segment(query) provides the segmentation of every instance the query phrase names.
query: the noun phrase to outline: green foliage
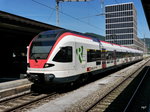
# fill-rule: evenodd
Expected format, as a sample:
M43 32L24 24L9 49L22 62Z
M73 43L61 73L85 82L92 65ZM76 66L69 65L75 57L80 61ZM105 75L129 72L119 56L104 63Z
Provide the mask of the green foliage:
M146 45L148 49L149 52L150 50L150 38L142 38L141 40L146 43Z

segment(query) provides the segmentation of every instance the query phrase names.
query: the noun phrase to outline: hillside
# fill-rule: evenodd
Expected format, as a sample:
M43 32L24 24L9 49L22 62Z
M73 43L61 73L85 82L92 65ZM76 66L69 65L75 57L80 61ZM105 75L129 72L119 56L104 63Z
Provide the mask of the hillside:
M150 51L150 38L144 38L146 39L143 38L140 40L145 41L146 45L147 46L149 51Z

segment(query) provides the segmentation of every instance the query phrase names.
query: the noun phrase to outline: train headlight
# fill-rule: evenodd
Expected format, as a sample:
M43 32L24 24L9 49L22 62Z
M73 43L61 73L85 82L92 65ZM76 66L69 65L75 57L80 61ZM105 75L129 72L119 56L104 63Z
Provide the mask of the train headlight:
M44 68L46 68L54 66L54 64L46 63L44 66Z

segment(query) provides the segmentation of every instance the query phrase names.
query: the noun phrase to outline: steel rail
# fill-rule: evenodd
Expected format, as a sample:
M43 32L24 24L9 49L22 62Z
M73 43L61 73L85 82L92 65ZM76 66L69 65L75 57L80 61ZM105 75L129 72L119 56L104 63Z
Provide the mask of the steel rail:
M39 101L43 99L51 96L51 97L55 95L56 95L55 91L54 93L49 94L45 94L35 95L34 97L33 93L30 93L16 97L13 99L14 98L8 99L5 101L0 103L0 108L0 112L2 111L3 112L7 112L14 111L18 109L29 105L35 102ZM12 106L7 106L10 105L11 102ZM4 106L3 109L1 106ZM6 105L6 109L5 107Z

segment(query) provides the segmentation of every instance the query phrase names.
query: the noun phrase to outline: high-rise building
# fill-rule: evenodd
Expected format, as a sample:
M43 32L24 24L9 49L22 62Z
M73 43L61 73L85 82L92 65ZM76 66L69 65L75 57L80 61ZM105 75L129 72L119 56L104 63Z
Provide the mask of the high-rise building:
M129 3L124 3L120 4L108 5L105 7L105 11L106 15L105 14L106 26L106 41L109 42L126 46L133 48L134 48L138 49L143 50L144 43L138 39L137 34L137 13L133 3L131 2Z

